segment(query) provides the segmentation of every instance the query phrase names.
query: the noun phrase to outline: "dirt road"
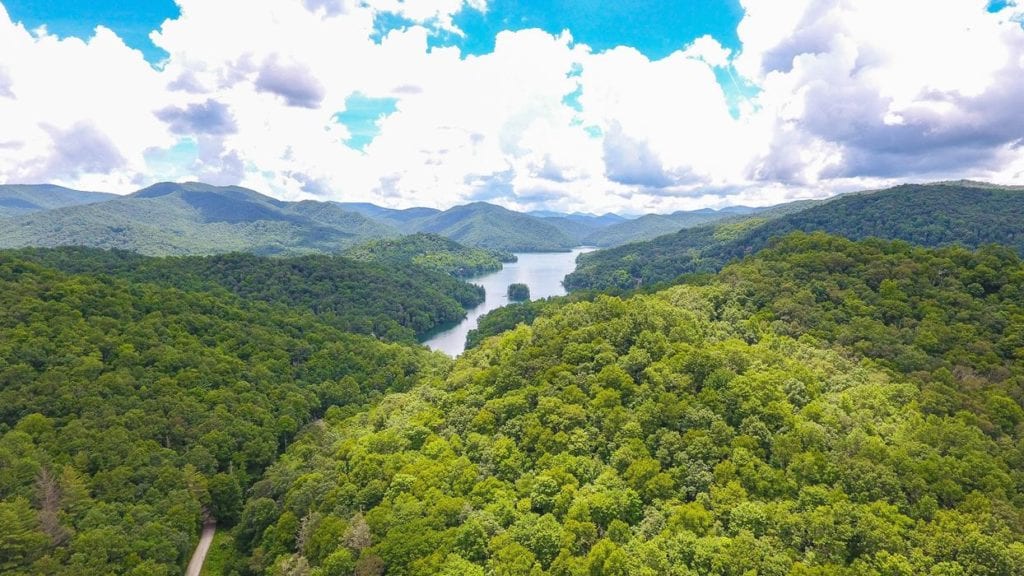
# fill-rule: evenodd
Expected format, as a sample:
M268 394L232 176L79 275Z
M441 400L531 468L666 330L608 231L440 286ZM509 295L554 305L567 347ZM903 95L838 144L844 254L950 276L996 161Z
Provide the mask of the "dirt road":
M199 541L187 568L186 572L186 576L200 576L205 559L213 539L216 529L216 522L211 519L205 522L201 534Z

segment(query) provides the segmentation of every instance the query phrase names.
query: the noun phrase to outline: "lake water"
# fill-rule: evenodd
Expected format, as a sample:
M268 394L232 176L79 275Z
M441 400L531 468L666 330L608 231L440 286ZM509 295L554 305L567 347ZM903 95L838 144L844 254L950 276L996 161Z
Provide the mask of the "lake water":
M522 253L516 254L518 261L514 263L505 263L502 270L477 277L468 279L467 281L485 287L486 297L483 303L468 311L465 319L457 325L433 336L424 342L426 346L456 357L464 351L466 336L471 329L476 328L478 318L488 312L508 304L507 289L510 283L523 283L529 287L531 299L539 299L567 294L561 282L564 277L575 269L577 255L594 250L594 248L576 248L570 252L548 253Z

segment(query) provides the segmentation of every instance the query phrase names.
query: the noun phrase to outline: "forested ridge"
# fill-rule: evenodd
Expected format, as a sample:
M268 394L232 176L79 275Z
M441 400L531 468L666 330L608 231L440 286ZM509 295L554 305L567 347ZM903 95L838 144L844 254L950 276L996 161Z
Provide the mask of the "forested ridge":
M645 242L635 243L581 255L577 270L565 278L565 286L571 290L621 291L668 283L685 274L715 272L731 261L758 252L773 239L794 231L822 231L856 240L871 237L906 241L925 246L961 245L974 248L990 243L1007 245L1024 255L1024 188L998 186L966 181L919 185L904 185L880 191L844 195L819 204L793 203L779 206L752 216L683 230Z
M225 525L233 524L246 490L303 426L332 409L351 414L389 392L407 390L421 376L443 368L444 359L421 350L346 333L302 309L287 309L216 292L190 292L108 276L69 275L8 255L0 255L0 572L6 575L181 574L194 544L205 508Z
M286 202L237 186L214 186L198 182L180 183L165 182L152 185L127 196L109 195L107 200L87 203L83 199L54 208L29 212L8 220L0 230L0 246L5 248L75 246L124 249L155 256L178 255L203 255L239 251L268 255L322 253L333 253L369 239L397 235L397 231L389 225L343 209L338 204L310 201ZM33 188L25 198L46 206L42 199L52 195L47 188ZM10 187L0 186L0 198L10 192Z
M500 270L503 262L516 262L516 256L509 252L467 247L437 234L417 233L397 238L371 241L347 250L344 255L353 259L376 262L395 268L414 265L460 277L469 277Z
M306 432L253 488L236 528L238 573L299 574L474 574L575 575L684 574L1015 575L1024 572L1024 392L1024 266L1012 249L915 248L905 243L848 240L819 234L793 236L697 285L681 285L655 294L550 305L534 320L467 352L446 377L432 378L355 416L329 418Z
M679 575L1018 576L1024 569L1024 265L1011 246L925 248L899 242L797 233L767 241L765 249L719 271L655 292L624 297L591 293L510 307L483 322L471 349L455 362L419 347L347 333L304 298L286 289L315 277L299 274L292 284L273 273L284 260L231 255L215 258L147 259L125 253L72 249L0 253L0 570L5 574L180 574L206 512L221 525L216 566L225 575L514 575L543 576ZM224 284L237 268L255 292Z
M484 297L482 288L452 278L449 274L411 263L401 266L365 262L338 256L317 255L277 258L238 253L201 257L148 257L121 250L102 250L78 246L52 249L26 249L10 252L16 257L27 259L71 273L103 274L127 279L133 282L150 282L191 292L223 290L241 298L287 307L298 307L314 313L322 321L349 332L372 335L389 340L411 342L438 326L460 320L465 314L465 310L482 302Z

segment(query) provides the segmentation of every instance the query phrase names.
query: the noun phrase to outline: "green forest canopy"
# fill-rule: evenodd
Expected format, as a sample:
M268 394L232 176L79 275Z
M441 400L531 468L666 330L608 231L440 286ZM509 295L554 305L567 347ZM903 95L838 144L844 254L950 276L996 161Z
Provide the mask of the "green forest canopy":
M454 241L435 234L418 233L391 239L373 240L347 250L345 256L357 260L378 262L392 268L404 267L414 265L442 272L459 277L469 277L500 270L503 262L516 262L516 256L511 253L464 246Z
M548 307L530 326L521 326L465 354L447 376L423 380L408 392L391 395L365 413L328 419L302 436L255 486L236 527L240 571L275 574L533 574L572 575L681 574L1017 575L1024 571L1024 307L1024 266L1012 249L927 249L880 241L855 242L818 234L792 236L699 286L684 285L624 300L610 296Z
M688 229L654 239L581 255L577 270L565 278L565 286L570 290L623 291L670 282L684 274L716 272L729 262L758 252L774 239L794 231L822 231L853 239L873 237L902 240L925 246L961 245L974 248L990 243L1008 245L1024 255L1024 188L999 186L970 182L954 182L926 185L905 185L882 191L844 195L811 207L798 203L779 206L750 217Z
M227 525L233 523L247 489L301 428L330 410L351 415L388 392L408 390L420 377L442 370L448 360L424 350L342 332L300 307L270 306L222 292L190 292L108 276L68 275L7 255L0 255L0 572L6 575L181 574L195 543L204 507Z
M126 252L73 249L0 252L0 574L181 574L206 512L220 521L217 563L226 575L339 575L836 575L1018 576L1024 571L1024 269L1021 261L1014 191L960 184L906 189L908 202L883 194L845 197L796 216L739 220L635 246L623 289L641 283L651 291L626 298L590 293L509 307L483 319L470 350L456 362L412 344L414 335L480 297L442 267L398 266L435 240L379 245L387 263L323 256L275 259L236 254L207 258L145 258ZM945 244L970 225L984 229L954 238L969 245L998 239L1004 246L922 248L906 243L787 231L823 222L842 235L888 233L918 243ZM985 207L959 206L922 237L928 209L960 194ZM683 283L657 291L650 285L671 279Z
M297 307L314 313L322 321L349 332L372 335L389 340L411 342L434 328L463 318L466 309L483 302L484 294L481 288L458 280L445 273L415 265L393 266L372 262L364 262L338 256L314 255L280 258L238 253L201 257L145 257L127 251L67 247L54 249L27 249L11 252L15 257L27 259L67 272L110 275L135 282L155 283L191 292L226 291L241 298L287 307Z

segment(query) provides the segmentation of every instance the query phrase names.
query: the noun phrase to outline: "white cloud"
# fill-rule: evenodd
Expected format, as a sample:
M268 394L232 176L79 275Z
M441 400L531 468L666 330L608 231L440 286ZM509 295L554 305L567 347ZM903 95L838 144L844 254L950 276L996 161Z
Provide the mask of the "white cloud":
M178 0L182 16L164 23L151 39L170 56L155 68L103 26L88 39L60 38L14 24L0 7L0 182L47 180L71 186L126 192L160 177L243 184L285 198L317 197L436 207L482 198L519 208L643 212L735 203L760 204L912 179L964 176L1019 183L1024 172L1020 144L1024 128L1018 100L1024 89L1024 9L1013 3L994 15L983 0L846 0L740 1L746 13L738 32L743 47L732 52L707 35L662 59L653 61L629 46L596 53L570 35L528 30L498 34L493 53L465 57L456 48L428 47L429 34L438 29L459 34L452 17L461 9L487 10L484 0L397 1L292 0ZM396 110L377 121L380 133L360 152L347 146L348 129L333 119L356 91L369 98L396 98ZM718 80L730 73L756 87L736 113ZM374 16L385 9L416 23L375 40Z
M4 140L19 144L0 147L0 178L8 182L42 181L47 180L93 188L122 190L129 187L133 174L146 171L143 151L148 147L168 144L172 141L162 123L153 115L150 105L163 99L164 87L159 74L144 61L141 53L130 49L109 29L98 27L88 41L72 38L60 39L41 30L33 32L11 22L4 8L0 6L0 66L4 71L12 97L0 98L0 124ZM95 155L90 158L89 147L96 147ZM67 138L82 138L81 142L68 142Z
M683 52L684 56L702 60L715 67L725 67L729 65L729 60L732 52L722 46L719 42L709 35L704 35L693 42L685 48Z
M877 0L778 3L761 0L743 0L747 15L739 31L744 48L736 67L761 87L759 114L773 124L769 149L753 165L753 178L809 184L872 177L885 179L958 177L1001 178L1011 156L1020 153L1024 119L1017 111L1024 88L1024 30L1015 19L1022 11L1011 5L998 14L989 13L984 0L904 0L896 3Z

